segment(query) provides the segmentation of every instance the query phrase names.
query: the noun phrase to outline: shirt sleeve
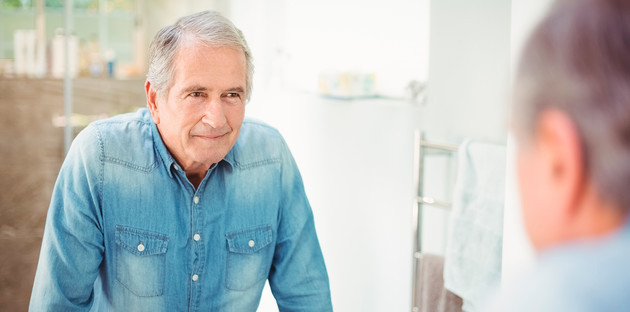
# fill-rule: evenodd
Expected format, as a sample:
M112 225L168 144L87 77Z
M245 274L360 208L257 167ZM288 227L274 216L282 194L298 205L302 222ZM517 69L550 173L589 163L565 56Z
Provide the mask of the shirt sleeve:
M100 208L100 192L102 184L102 170L100 137L95 126L89 126L78 135L64 161L55 185L48 212L39 260L30 302L29 311L88 311L93 303L93 286L98 274L103 257L104 247Z
M280 311L332 311L328 277L322 253L315 229L312 211L304 190L303 182L296 164L285 142L281 141L284 149L283 158L281 191L283 198L281 202L276 247L269 279L270 286Z

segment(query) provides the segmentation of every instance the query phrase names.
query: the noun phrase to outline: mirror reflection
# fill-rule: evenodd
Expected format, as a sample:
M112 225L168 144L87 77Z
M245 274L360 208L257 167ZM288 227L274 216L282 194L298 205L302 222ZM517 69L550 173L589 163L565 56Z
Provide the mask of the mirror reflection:
M485 311L488 298L536 263L537 244L531 245L532 225L523 220L520 191L532 193L516 173L523 160L523 139L510 120L512 98L524 92L511 84L520 78L517 63L532 31L552 6L550 0L394 1L214 0L197 1L93 0L0 0L0 94L2 145L0 212L0 310L45 310L52 306L101 310L175 310L180 309L266 311ZM535 208L525 204L525 216Z

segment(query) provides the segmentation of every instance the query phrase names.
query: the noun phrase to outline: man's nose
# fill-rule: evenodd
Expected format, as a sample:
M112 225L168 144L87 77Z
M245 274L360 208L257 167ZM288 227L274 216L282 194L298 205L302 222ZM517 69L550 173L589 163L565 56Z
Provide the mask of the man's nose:
M204 117L203 115L202 121L207 124L214 128L220 128L224 126L227 121L224 112L223 106L220 99L216 99L212 98L205 106Z

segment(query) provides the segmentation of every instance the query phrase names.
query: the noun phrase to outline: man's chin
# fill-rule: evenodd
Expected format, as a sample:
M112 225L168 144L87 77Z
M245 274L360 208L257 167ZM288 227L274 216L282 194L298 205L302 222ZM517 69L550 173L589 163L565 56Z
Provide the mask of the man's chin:
M188 150L192 152L190 155L193 156L196 161L202 163L207 163L211 164L216 163L222 160L229 152L232 148L234 144L225 144L228 142L221 142L221 144L195 144L194 149Z

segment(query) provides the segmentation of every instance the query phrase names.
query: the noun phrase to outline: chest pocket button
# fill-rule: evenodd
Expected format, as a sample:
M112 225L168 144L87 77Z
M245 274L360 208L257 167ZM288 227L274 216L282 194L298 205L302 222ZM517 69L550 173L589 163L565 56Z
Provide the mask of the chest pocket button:
M273 246L273 231L269 225L256 228L233 232L226 234L228 251L226 269L226 288L234 290L245 290L264 280L268 276L273 256L273 248L267 248Z
M145 297L160 296L164 293L165 265L168 240L166 235L148 231L122 226L118 226L115 233L116 243L115 258L116 280L129 291L139 297Z

